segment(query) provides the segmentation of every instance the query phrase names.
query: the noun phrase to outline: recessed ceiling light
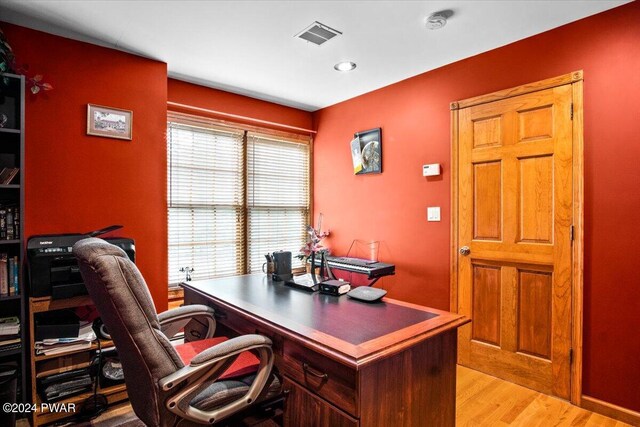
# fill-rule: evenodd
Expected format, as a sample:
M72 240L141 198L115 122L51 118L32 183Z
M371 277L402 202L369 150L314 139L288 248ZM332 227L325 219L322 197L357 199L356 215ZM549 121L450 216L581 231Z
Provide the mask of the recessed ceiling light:
M356 68L356 64L353 62L348 61L344 61L336 64L334 67L335 70L343 72L347 72L352 70Z
M425 23L426 28L433 30L443 28L446 24L448 19L453 15L453 11L449 10L442 11L436 12L426 18Z

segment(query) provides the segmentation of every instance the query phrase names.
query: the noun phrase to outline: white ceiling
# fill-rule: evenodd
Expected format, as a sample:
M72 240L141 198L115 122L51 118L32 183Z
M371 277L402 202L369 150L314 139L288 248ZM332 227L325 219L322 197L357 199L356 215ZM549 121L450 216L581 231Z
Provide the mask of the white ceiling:
M444 65L536 34L628 2L624 0L604 1L589 0L519 1L155 1L0 0L0 20L114 48L166 62L171 77L312 111L359 95ZM319 47L293 36L314 21L318 21L344 33ZM455 14L443 29L435 31L425 29L424 20L430 13L450 8ZM333 65L342 60L357 62L357 69L343 74L333 70Z

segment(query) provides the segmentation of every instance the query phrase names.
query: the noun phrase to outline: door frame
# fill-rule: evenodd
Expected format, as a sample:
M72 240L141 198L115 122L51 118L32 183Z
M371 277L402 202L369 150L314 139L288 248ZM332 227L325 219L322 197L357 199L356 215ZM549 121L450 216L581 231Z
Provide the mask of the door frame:
M459 143L458 117L460 109L569 84L572 86L573 110L572 130L573 142L573 224L574 229L572 251L572 323L571 342L572 353L570 370L571 392L570 402L580 407L582 394L583 330L583 275L584 253L584 151L583 128L583 71L579 70L564 75L454 102L450 103L451 117L451 260L450 283L450 311L458 312L458 225Z

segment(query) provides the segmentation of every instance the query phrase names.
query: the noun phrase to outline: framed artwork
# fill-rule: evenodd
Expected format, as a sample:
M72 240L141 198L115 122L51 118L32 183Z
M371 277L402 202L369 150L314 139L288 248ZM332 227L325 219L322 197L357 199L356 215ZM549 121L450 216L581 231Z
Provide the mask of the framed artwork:
M129 140L132 140L132 124L133 112L129 110L120 109L96 105L92 104L88 104L87 119L87 134L89 135Z
M354 169L354 174L359 175L363 174L382 173L382 151L381 128L376 128L367 131L357 132L350 144L351 151Z

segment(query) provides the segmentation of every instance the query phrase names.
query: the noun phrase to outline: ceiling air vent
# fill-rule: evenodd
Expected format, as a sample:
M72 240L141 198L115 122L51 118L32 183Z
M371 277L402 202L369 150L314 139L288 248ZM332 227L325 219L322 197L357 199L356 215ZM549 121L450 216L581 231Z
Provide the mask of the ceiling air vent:
M341 35L342 33L316 21L295 36L309 42L313 43L317 45L321 45L327 41L338 35Z

